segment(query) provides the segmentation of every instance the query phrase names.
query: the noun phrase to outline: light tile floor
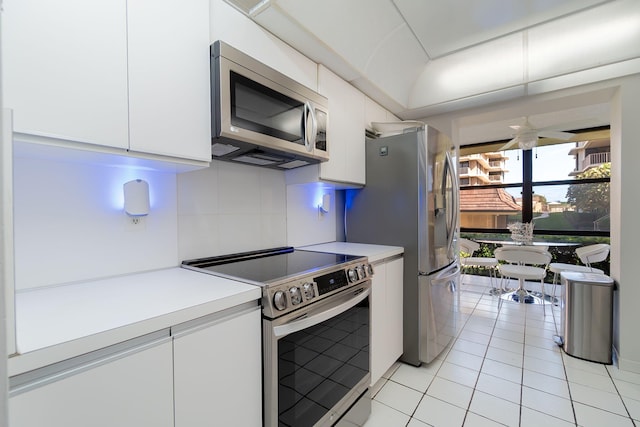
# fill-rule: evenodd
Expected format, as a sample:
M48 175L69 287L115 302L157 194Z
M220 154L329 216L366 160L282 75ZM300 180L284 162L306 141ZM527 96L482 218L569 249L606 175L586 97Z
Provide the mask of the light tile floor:
M441 355L430 364L417 367L397 362L373 388L372 414L364 427L389 427L458 426L479 427L492 426L553 427L558 426L611 427L640 425L640 374L620 370L615 366L589 362L567 355L553 342L553 336L560 331L560 307L528 305L509 302L500 303L498 298L489 294L489 283L484 277L466 275L460 288L458 310L459 333Z

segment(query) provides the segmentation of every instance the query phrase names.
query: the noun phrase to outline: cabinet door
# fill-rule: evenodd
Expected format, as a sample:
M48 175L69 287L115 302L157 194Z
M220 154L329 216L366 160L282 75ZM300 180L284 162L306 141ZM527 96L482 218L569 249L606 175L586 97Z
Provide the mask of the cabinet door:
M365 122L364 124L365 128L372 130L373 129L371 123L374 122L384 122L389 121L387 117L387 111L381 106L370 98L366 97L365 100L365 117L364 115Z
M172 342L168 338L165 342L93 367L89 366L79 367L77 373L9 398L9 418L11 427L32 427L36 426L59 427L108 427L173 426Z
M179 333L174 340L175 421L175 427L198 426L260 426L262 422L262 373L261 322L260 309L256 307L248 311L204 325L191 332Z
M388 339L387 343L388 349L388 362L390 367L403 353L403 277L404 271L403 262L403 258L397 258L386 262L387 315Z
M372 386L379 380L389 367L387 364L387 323L387 302L386 267L385 263L379 263L374 266L374 274L372 278L371 307L371 350L370 355L371 361L371 384Z
M373 130L372 123L375 122L387 122L402 121L399 118L371 99L367 97L365 99L365 128Z
M357 89L321 65L318 72L318 91L328 99L329 107L329 112L327 136L328 140L330 160L320 164L320 175L321 179L360 184L365 184L365 147L364 108L365 96Z
M374 265L374 275L372 280L371 327L371 385L375 384L390 367L396 362L403 352L403 258L397 258Z
M4 0L2 22L2 79L4 107L14 109L14 131L24 133L121 148L128 148L126 4L126 0L67 0L63 1L33 0Z
M128 60L130 108L130 150L135 151L198 160L211 161L211 152L209 50L209 0L190 0L182 3L169 0L137 0L128 2L128 28L129 56Z

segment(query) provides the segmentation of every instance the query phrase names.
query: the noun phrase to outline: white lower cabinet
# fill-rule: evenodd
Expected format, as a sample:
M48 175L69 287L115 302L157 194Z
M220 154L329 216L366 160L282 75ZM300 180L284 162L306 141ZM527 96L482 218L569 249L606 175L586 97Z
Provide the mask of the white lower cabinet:
M140 344L137 339L38 370L12 378L9 406L10 427L34 427L38 426L57 427L108 427L173 426L173 399L172 344L167 330L163 338Z
M372 281L371 312L371 385L375 384L390 367L396 362L403 352L403 257L397 257L384 260L378 263L374 263L374 273Z
M258 427L262 425L262 368L261 311L257 301L248 303L140 337L10 378L9 418L11 427L143 427L229 426Z
M230 315L214 316L183 325L174 331L175 427L197 426L236 426L257 427L262 425L262 376L261 319L259 307L254 304L252 308Z

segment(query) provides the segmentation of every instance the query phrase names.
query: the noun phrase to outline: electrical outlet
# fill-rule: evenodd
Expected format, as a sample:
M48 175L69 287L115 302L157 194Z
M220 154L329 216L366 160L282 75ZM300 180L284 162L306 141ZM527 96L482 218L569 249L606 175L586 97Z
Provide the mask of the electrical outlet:
M124 227L126 231L141 231L146 229L146 216L125 216L125 222Z

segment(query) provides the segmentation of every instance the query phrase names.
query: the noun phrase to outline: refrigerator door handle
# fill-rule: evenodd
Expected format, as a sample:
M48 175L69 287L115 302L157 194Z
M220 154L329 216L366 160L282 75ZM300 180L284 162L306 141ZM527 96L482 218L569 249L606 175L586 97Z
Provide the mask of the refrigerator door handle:
M450 154L447 150L445 154L447 165L444 172L443 183L446 182L447 174L449 174L451 178L452 192L452 206L449 219L447 222L450 226L449 230L447 230L448 238L448 249L451 250L454 243L455 232L457 228L458 202L458 195L459 191L457 179L455 173L454 174L455 168ZM447 191L446 183L443 188L443 192Z
M459 274L461 270L459 263L453 263L448 266L443 268L436 273L432 272L431 273L422 271L418 271L418 276L431 276L432 280L436 280L441 281L448 280L455 276Z
M460 272L460 267L458 263L456 263L452 264L453 269L449 270L446 275L441 276L437 276L436 279L440 281L446 281L456 277Z

